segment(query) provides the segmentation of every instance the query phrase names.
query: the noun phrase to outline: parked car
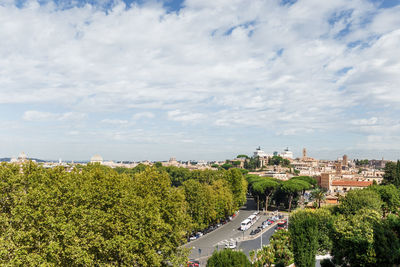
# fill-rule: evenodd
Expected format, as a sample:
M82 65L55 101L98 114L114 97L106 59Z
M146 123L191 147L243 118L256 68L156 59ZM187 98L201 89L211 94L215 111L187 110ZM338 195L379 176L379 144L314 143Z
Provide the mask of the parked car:
M204 235L203 234L202 232L197 232L196 234L196 238L199 238Z
M250 234L250 235L254 235L260 232L261 231L258 227L257 229L252 230Z
M189 260L187 263L187 267L198 267L200 266L200 262L196 260Z
M189 239L189 241L192 241L197 239L197 237L195 236L191 236Z

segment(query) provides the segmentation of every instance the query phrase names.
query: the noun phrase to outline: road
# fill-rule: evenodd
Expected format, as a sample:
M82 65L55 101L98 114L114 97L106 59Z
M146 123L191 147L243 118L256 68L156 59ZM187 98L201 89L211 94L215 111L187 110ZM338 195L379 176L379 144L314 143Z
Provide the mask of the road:
M258 238L241 242L238 247L240 249L238 250L242 250L248 257L249 255L249 251L254 250L260 249L261 247L261 236L258 237ZM265 231L262 235L262 245L265 245L269 244L269 240L275 231L275 226L274 226L269 229Z
M190 258L194 259L212 254L212 253L216 248L219 242L226 240L234 239L239 239L243 236L242 231L238 230L242 221L244 220L256 210L256 204L252 198L249 198L245 206L241 208L238 215L230 222L207 234L200 238L185 245L185 247L192 247Z
M237 249L241 250L248 255L251 250L259 249L261 245L261 234L256 238L250 235L251 230L256 228L261 225L263 221L267 219L267 215L260 215L260 219L251 228L244 232L240 231L239 229L241 222L256 211L256 204L253 199L249 198L246 204L240 211L238 215L233 220L210 233L205 235L202 237L185 245L187 247L192 249L189 257L192 259L200 259L201 266L205 265L207 257L211 255L214 250L224 249L227 242L233 242L237 244ZM262 237L263 241L263 245L269 244L269 240L273 233L274 233L275 225L273 225L264 230Z

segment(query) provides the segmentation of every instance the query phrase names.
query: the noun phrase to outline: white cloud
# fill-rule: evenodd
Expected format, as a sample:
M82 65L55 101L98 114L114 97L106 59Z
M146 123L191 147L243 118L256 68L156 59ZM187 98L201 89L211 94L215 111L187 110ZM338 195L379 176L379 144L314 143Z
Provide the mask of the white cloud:
M123 125L128 124L128 121L127 120L111 119L104 119L100 122L107 124Z
M368 119L361 119L353 120L352 119L351 124L356 125L362 126L375 125L378 121L377 117L372 117Z
M79 121L84 120L87 116L86 114L80 113L71 112L63 113L57 113L45 112L33 110L24 111L23 118L26 121Z
M168 114L168 119L175 121L197 123L204 119L205 117L203 114L199 113L184 112L180 110L174 110L172 111L168 111L167 116Z
M155 117L155 115L153 113L149 112L141 112L134 114L132 117L133 120L138 120L144 118L150 119Z
M50 105L61 109L53 113L31 110L26 111L22 118L27 121L64 121L75 119L82 121L92 115L105 125L109 124L130 126L140 124L142 119L162 120L153 114L167 113L167 119L185 124L191 122L206 121L215 128L236 127L255 127L269 130L271 135L284 135L322 134L333 131L357 133L363 135L384 136L379 130L393 128L385 121L393 120L400 103L400 52L400 23L399 18L400 6L388 9L378 9L368 0L345 1L298 0L294 5L281 6L278 1L248 0L185 0L183 10L169 13L159 4L136 5L128 9L120 2L106 14L102 9L89 5L80 8L62 9L53 4L39 6L36 1L29 1L28 7L18 8L9 2L0 5L0 104L26 104L26 108ZM367 114L353 112L355 107L374 111ZM125 133L116 132L116 139L124 140ZM108 118L127 118L121 115L131 114L135 111L130 120ZM385 109L394 113L376 114Z
M24 112L23 117L24 120L29 121L43 121L54 120L58 118L57 114L47 112L43 112L31 110L29 111Z

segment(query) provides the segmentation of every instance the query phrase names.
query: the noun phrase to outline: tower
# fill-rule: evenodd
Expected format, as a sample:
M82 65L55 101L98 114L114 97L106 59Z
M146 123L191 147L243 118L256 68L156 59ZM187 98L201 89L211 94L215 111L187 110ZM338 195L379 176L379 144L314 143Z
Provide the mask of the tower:
M303 157L303 159L307 158L307 153L306 148L303 148L303 153L302 151Z
M349 156L345 155L344 154L342 162L343 166L348 166L348 157Z

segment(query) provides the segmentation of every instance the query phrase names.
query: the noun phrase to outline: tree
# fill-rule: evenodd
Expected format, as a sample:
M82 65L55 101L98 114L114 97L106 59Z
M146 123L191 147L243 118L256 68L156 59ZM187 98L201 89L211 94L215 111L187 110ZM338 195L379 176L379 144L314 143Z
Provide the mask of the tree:
M214 207L215 207L214 196L212 188L210 185L201 183L197 180L193 179L188 179L190 180L185 181L182 186L188 206L188 213L192 219L193 223L193 230L199 230L203 229L211 223L217 219L217 213Z
M241 158L248 159L250 158L246 155L242 154L239 155L235 158Z
M178 248L182 243L189 226L189 218L186 212L186 202L182 191L171 186L169 176L165 173L161 173L154 168L147 168L142 172L137 173L132 177L125 174L120 174L107 167L96 164L89 164L67 172L62 168L46 170L33 163L29 162L22 167L23 172L13 166L5 165L0 166L1 181L0 186L0 265L11 265L34 266L38 265L61 266L73 266L82 265L95 266L106 265L159 266L168 262L184 263L186 257L182 250Z
M261 195L265 197L265 209L267 212L269 204L269 200L272 195L276 191L280 184L276 179L272 178L268 178L260 177L261 178L257 180L251 184L252 190L257 193L255 194Z
M397 161L397 163L391 162L387 162L384 169L385 173L383 179L383 184L392 184L396 186L398 189L400 186L400 161Z
M310 184L314 187L317 185L317 180L315 178L308 176L297 176L290 179L300 180L304 181Z
M301 267L311 267L315 266L315 258L317 250L318 244L318 222L314 212L309 210L300 210L291 214L290 218L289 231L293 246L294 261L296 266Z
M225 178L228 183L231 190L233 194L235 204L235 208L239 208L240 207L246 202L247 186L247 182L242 174L239 169L231 169L225 172Z
M242 163L239 161L232 161L232 165L235 167L237 167Z
M348 192L346 196L341 202L338 208L340 213L347 215L355 214L363 208L374 210L381 213L381 208L383 204L380 197L377 193L372 190L368 189L361 190L352 190Z
M326 190L321 188L318 188L314 189L311 193L311 197L318 202L318 208L322 207L321 206L321 201L323 201L325 199L326 195Z
M239 251L235 251L228 249L224 249L226 250L218 251L214 251L214 252L207 262L207 267L251 267L252 265L245 254L243 252Z
M162 167L162 163L160 162L155 162L154 165L156 168L161 168Z
M377 265L382 266L393 266L400 262L400 245L399 230L400 222L399 217L391 214L388 219L382 220L374 225L374 248L376 255L376 259Z
M275 266L283 265L281 266L287 266L293 262L293 250L290 235L288 231L284 230L277 230L273 235L270 240L270 245L273 249L275 256L274 254L274 258Z
M370 189L379 194L380 197L382 201L383 201L382 206L383 215L385 216L390 213L397 213L399 209L400 205L400 193L398 189L392 184L387 184L389 185L376 185L370 186Z
M336 265L347 266L379 266L377 263L376 252L374 246L374 227L380 220L381 216L379 212L375 210L366 208L363 208L354 214L342 215L341 213L333 223L331 238L333 243L331 251L331 255L333 256L333 261Z
M317 252L321 255L323 255L329 252L332 248L332 242L330 237L332 225L335 217L334 216L329 208L321 208L319 209L314 211L314 214L317 221L318 236L317 237L318 244L317 248Z
M233 165L229 163L223 163L225 164L221 165L222 168L226 170L231 169L229 168L233 168Z
M235 210L235 206L233 194L232 194L231 190L226 190L230 188L226 180L220 179L215 181L214 181L211 186L212 186L212 192L214 205L214 209L216 212L216 218L225 218L228 216L233 214Z
M289 212L291 211L291 207L294 195L297 193L311 188L311 186L309 183L302 180L294 179L289 179L291 180L284 181L281 185L281 190L287 194L288 195L288 199L289 209L288 207Z

